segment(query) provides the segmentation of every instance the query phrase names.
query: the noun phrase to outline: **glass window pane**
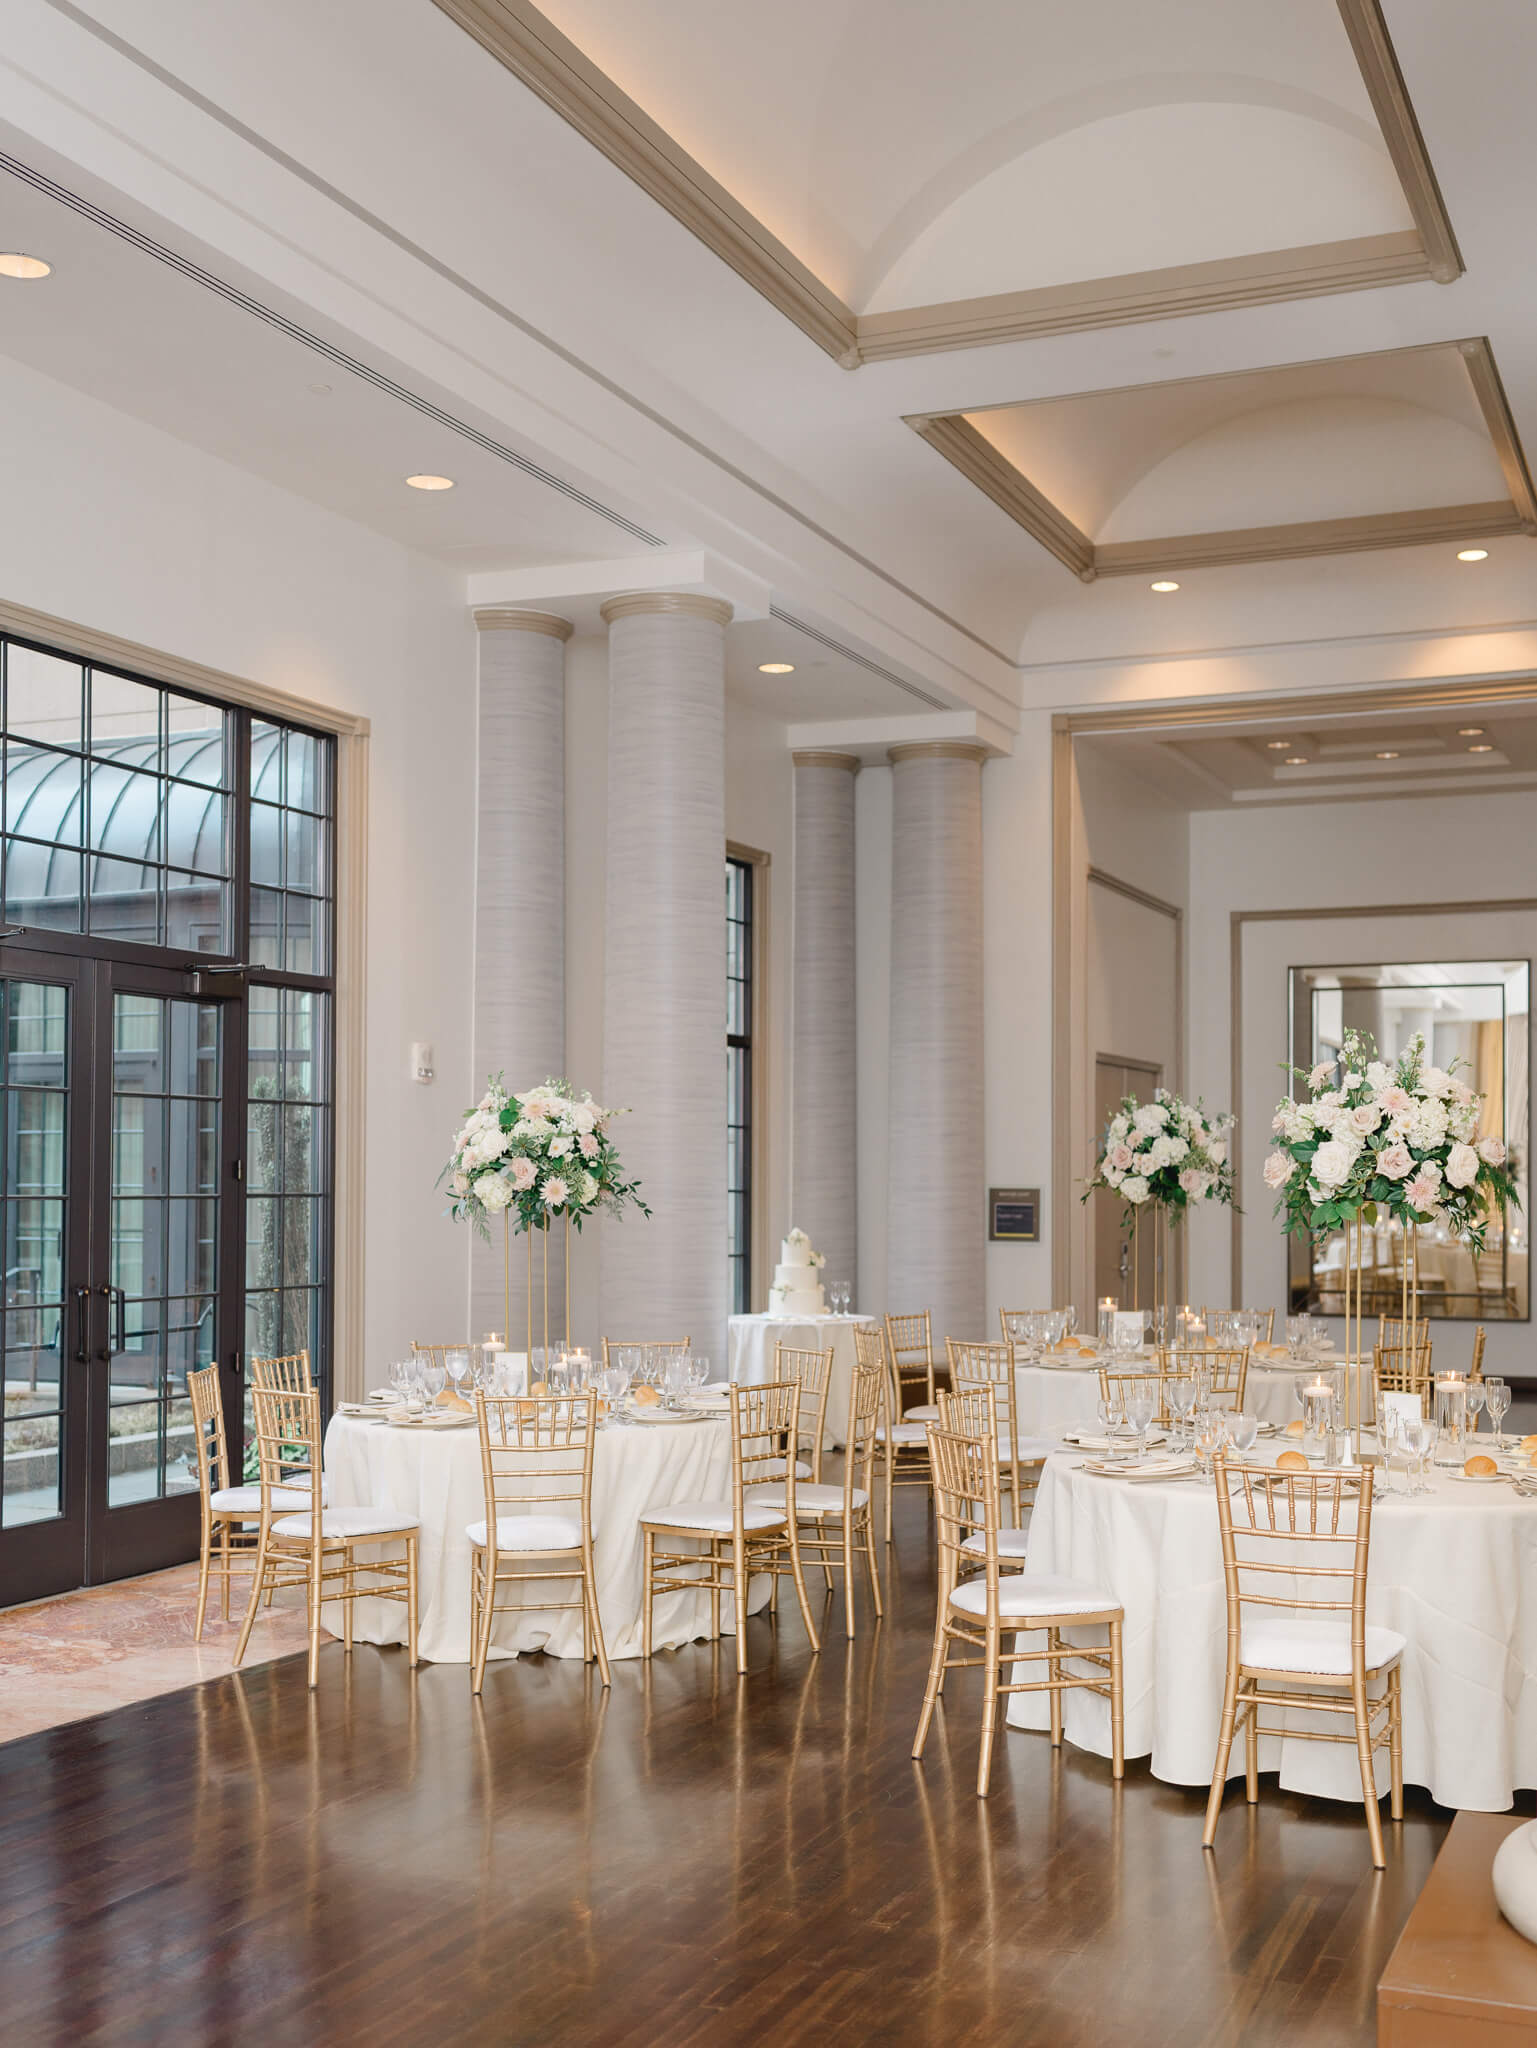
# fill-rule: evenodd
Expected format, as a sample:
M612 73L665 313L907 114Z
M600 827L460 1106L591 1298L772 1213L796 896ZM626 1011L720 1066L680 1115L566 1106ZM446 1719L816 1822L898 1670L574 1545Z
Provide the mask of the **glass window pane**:
M279 1157L282 1190L289 1193L320 1192L320 1153L327 1112L305 1105L285 1105L279 1110L281 1151Z
M173 1199L167 1203L169 1248L166 1286L171 1294L212 1293L215 1285L217 1244L218 1204L215 1199Z
M162 1411L159 1394L164 1369L159 1304L128 1303L126 1314L128 1348L112 1357L109 1374L108 1506L115 1507L157 1497L162 1489Z
M163 1092L166 1084L163 1057L165 1046L165 1005L159 997L120 993L114 996L114 1058L113 1085L116 1093L128 1091Z
M323 822L300 812L285 813L286 831L286 887L320 895L327 884L322 865L326 827Z
M157 772L160 767L160 720L162 692L157 688L102 669L93 669L90 680L90 746L93 753Z
M155 775L132 772L111 761L96 761L89 772L89 842L92 847L133 862L157 862L161 857L161 782Z
M231 885L217 879L170 870L166 874L166 945L190 951L226 955L232 951L230 936Z
M7 1418L0 1441L3 1446L3 1487L0 1491L0 1526L11 1528L59 1516L62 1507L61 1418L57 1414Z
M168 1393L178 1396L184 1392L187 1372L205 1366L214 1360L215 1302L211 1294L168 1300L166 1308Z
M251 792L253 800L280 805L283 800L283 758L281 729L264 721L253 719L251 727Z
M83 746L84 670L78 661L41 652L12 642L6 648L6 727L10 733L77 750Z
M291 729L286 736L286 771L285 802L289 807L311 812L327 812L330 808L328 792L325 786L325 761L328 750L316 737Z
M281 1278L279 1241L279 1203L274 1199L249 1197L246 1204L246 1285L248 1289L276 1288Z
M7 1077L13 1085L26 1081L35 1085L64 1086L68 990L60 986L41 983L12 982L6 985L8 994L7 1049L9 1063Z
M31 1088L12 1088L6 1108L8 1190L15 1195L60 1196L64 1194L64 1155L65 1105L62 1091Z
M268 1357L280 1355L279 1333L280 1327L280 1298L275 1291L247 1292L246 1303L246 1335L245 1350L247 1361L254 1357Z
M13 840L6 843L5 919L28 928L73 932L81 929L83 908L80 854Z
M138 1301L165 1293L166 1202L162 1199L118 1198L112 1202L112 1230L110 1260L110 1284L128 1296L130 1311Z
M275 1191L278 1185L278 1107L275 1103L251 1101L247 1107L247 1150L245 1162L245 1177L248 1190L252 1193Z
M90 859L90 928L95 935L153 945L159 941L159 907L158 870L137 863L97 856Z
M282 1202L282 1279L286 1288L296 1285L317 1285L324 1277L324 1251L322 1243L322 1203L315 1199L289 1198Z
M319 1296L317 1290L285 1290L281 1297L281 1314L280 1333L283 1355L292 1355L302 1350L309 1351L313 1360L319 1348Z
M306 991L288 991L283 994L284 1096L289 1100L326 1099L329 1091L325 1036L329 997Z
M277 889L283 887L282 864L284 837L284 813L268 805L253 803L250 816L250 842L251 878L254 885Z
M289 973L322 974L328 971L327 946L328 915L326 906L316 899L290 894L284 896L285 912L285 968Z
M65 1206L62 1200L12 1199L5 1203L5 1268L7 1297L10 1302L60 1302L63 1297L63 1238Z
M183 1397L166 1401L164 1408L164 1447L163 1492L167 1496L196 1491L198 1486L191 1399Z
M20 1288L8 1282L4 1315L5 1373L5 1414L52 1411L60 1407L62 1390L60 1368L63 1313L61 1304L17 1305Z
M5 827L8 833L48 844L79 846L83 842L85 817L83 764L80 757L18 742L13 737L6 744Z
M199 1004L175 999L170 1005L171 1054L168 1089L174 1094L213 1097L219 1091L220 1006L216 1004Z
M169 1148L165 1192L174 1197L219 1193L219 1106L212 1101L173 1099L169 1105Z
M281 915L282 898L275 890L253 887L250 892L250 934L248 956L249 964L277 969L282 967Z
M170 691L165 693L168 737L167 767L172 775L208 786L229 789L232 785L229 770L228 715L215 707Z
M223 876L229 873L225 824L227 799L220 793L185 782L172 782L164 785L165 833L165 859L170 866Z

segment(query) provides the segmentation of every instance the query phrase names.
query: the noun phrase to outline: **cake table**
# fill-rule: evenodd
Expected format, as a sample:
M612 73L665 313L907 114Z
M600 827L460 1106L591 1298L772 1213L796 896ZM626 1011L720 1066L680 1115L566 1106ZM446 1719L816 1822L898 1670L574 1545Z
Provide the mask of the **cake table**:
M855 1353L854 1330L858 1326L874 1327L875 1318L856 1314L798 1316L761 1314L731 1316L728 1326L729 1379L742 1384L759 1384L774 1380L776 1348L780 1344L796 1349L834 1351L824 1416L823 1448L841 1447L845 1435Z

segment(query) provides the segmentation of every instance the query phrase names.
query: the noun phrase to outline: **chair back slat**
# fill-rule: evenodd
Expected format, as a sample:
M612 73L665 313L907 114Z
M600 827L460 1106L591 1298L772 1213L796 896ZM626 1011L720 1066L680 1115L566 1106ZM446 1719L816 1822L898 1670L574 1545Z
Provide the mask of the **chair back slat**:
M1204 1349L1170 1347L1158 1352L1159 1370L1165 1376L1199 1376L1206 1386L1213 1405L1241 1412L1245 1397L1250 1354L1247 1346Z
M1420 1399L1422 1415L1426 1411L1433 1384L1431 1365L1431 1347L1428 1341L1423 1347L1416 1345L1412 1353L1403 1346L1379 1343L1373 1351L1373 1378L1377 1408L1380 1413L1384 1393L1398 1393L1414 1395Z
M1218 1508L1231 1627L1245 1606L1350 1617L1353 1642L1363 1646L1372 1502L1371 1475L1321 1472L1279 1472L1269 1466L1231 1464L1221 1452L1216 1459Z
M989 1606L996 1614L1000 1515L999 1479L995 1419L991 1436L960 1432L931 1423L927 1427L940 1558L940 1588L953 1587L966 1569L982 1562L989 1578ZM980 1553L963 1550L968 1538L981 1534L984 1546ZM948 1410L953 1417L963 1396L951 1396Z
M580 1504L585 1527L589 1511L598 1399L592 1391L560 1396L489 1395L480 1389L475 1401L488 1529L502 1516Z
M200 1498L206 1508L211 1493L229 1486L229 1465L225 1424L218 1366L214 1364L188 1372L186 1382L191 1403Z
M799 1381L787 1380L751 1385L732 1385L729 1396L732 1428L733 1483L738 1505L747 1486L783 1481L789 1511L792 1515L802 1390Z
M604 1369L608 1370L612 1362L611 1353L616 1350L629 1348L658 1350L676 1353L686 1352L691 1349L691 1338L686 1335L681 1338L664 1340L650 1339L635 1340L629 1339L615 1339L605 1336L601 1339Z
M1101 1367L1098 1373L1101 1400L1108 1401L1117 1395L1122 1399L1149 1392L1155 1402L1154 1425L1167 1428L1171 1420L1167 1396L1167 1381L1173 1374L1167 1372L1123 1370Z
M1008 1343L974 1342L947 1340L952 1391L959 1393L986 1387L993 1392L999 1433L1012 1434L1014 1410L1014 1372L1012 1346Z
M272 1513L271 1491L305 1477L313 1499L319 1500L322 1481L319 1391L257 1387L251 1392L264 1520Z
M309 1353L306 1349L294 1354L267 1358L250 1357L246 1374L252 1391L303 1393L311 1391L314 1385Z
M899 1421L904 1408L910 1405L932 1405L934 1401L934 1365L929 1311L916 1314L889 1314L883 1319L896 1406L894 1419Z
M883 1412L886 1376L880 1363L870 1364L857 1357L850 1378L850 1396L844 1455L844 1486L846 1496L857 1488L873 1498L873 1468L877 1447L877 1431Z
M781 1381L794 1379L801 1387L799 1434L801 1450L815 1472L819 1474L826 1405L834 1356L834 1349L812 1350L775 1344L775 1378Z

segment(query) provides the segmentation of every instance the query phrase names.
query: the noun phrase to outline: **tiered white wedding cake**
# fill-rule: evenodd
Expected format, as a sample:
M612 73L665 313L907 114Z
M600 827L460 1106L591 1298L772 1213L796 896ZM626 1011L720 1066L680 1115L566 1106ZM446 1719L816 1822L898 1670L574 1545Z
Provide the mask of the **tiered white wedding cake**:
M824 1289L816 1275L825 1262L824 1256L814 1250L805 1232L794 1227L781 1243L781 1259L776 1267L769 1295L770 1313L793 1315L822 1315L827 1312Z

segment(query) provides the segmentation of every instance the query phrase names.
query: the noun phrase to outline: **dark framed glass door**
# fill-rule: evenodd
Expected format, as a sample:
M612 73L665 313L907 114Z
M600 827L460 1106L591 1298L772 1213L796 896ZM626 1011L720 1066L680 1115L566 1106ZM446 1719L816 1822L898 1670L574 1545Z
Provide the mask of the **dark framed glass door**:
M236 1450L240 1416L238 1131L227 1109L245 1057L243 999L200 996L194 972L44 953L0 943L0 1200L4 1213L4 1308L0 1344L4 1386L3 1479L0 1483L0 1583L13 1601L152 1570L195 1554L199 1513L186 1373L218 1359Z

